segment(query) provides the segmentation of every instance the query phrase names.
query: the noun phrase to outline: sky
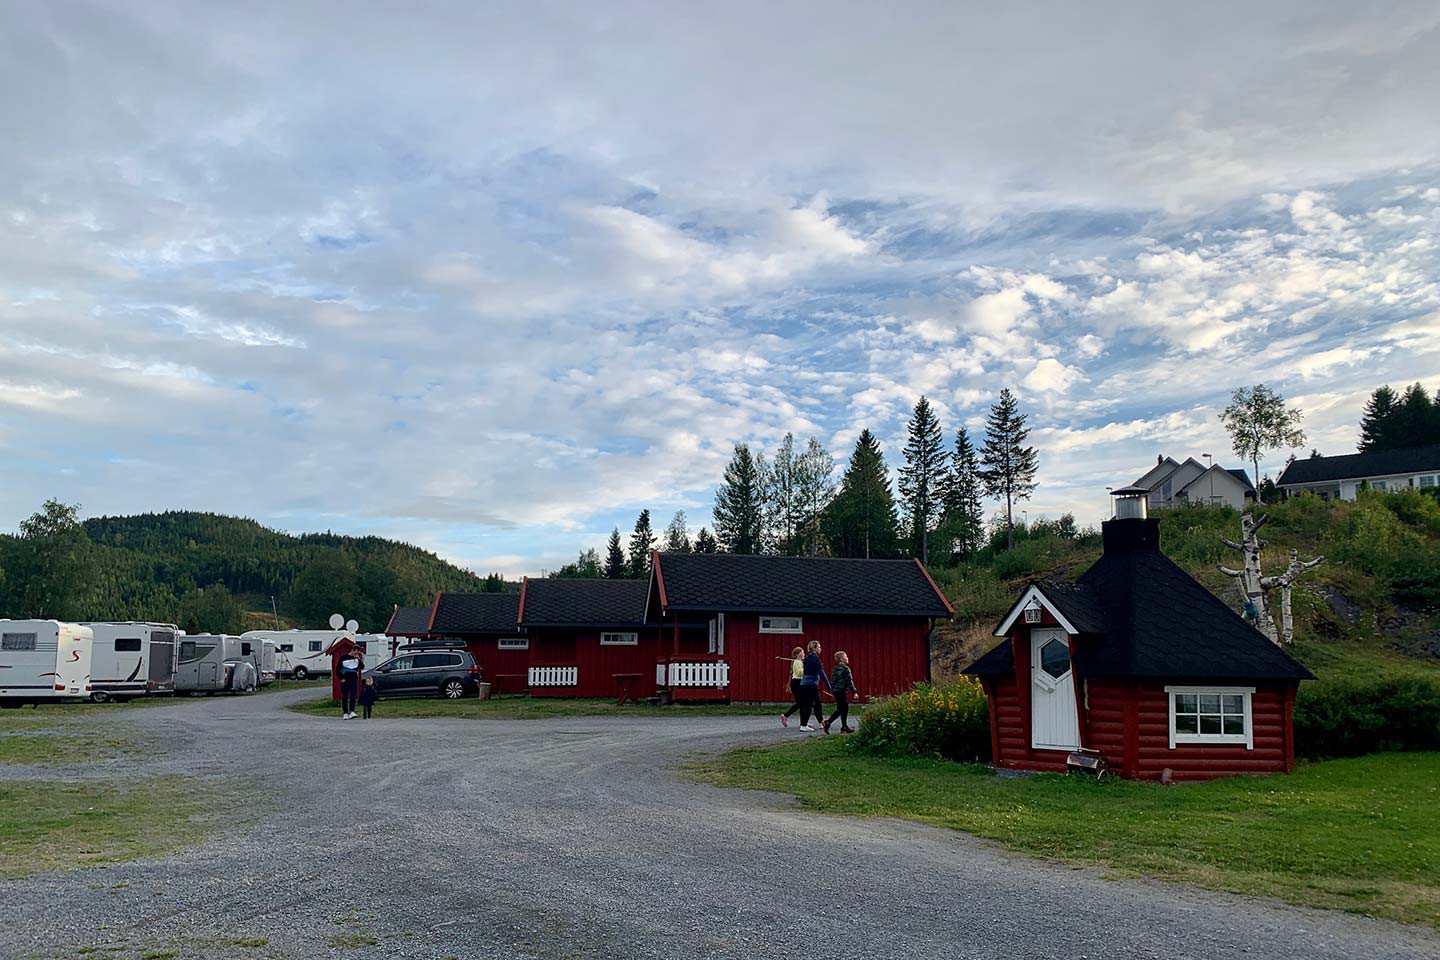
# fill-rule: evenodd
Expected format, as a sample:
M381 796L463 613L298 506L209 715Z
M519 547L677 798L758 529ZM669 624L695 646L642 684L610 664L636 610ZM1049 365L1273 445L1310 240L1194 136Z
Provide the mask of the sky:
M650 508L658 528L683 509L693 529L709 524L714 487L736 442L771 451L785 433L818 437L842 465L861 428L873 430L894 470L912 404L926 394L949 436L962 424L975 434L1002 386L1019 396L1041 464L1028 515L1102 520L1109 488L1135 480L1161 453L1239 466L1216 416L1235 387L1265 381L1304 411L1309 451L1353 453L1361 406L1377 385L1440 384L1440 5L1267 4L465 3L18 3L0 12L0 455L0 529L12 530L48 496L82 504L83 516L191 508L247 516L282 530L374 534L414 542L464 566L516 576L558 567Z

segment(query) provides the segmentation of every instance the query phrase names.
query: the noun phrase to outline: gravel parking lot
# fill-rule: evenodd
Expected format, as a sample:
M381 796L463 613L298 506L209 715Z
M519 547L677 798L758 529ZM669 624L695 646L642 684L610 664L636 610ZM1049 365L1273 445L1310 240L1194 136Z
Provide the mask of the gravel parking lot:
M1103 879L1099 874L1016 857L982 841L906 823L845 820L810 815L777 796L707 787L677 777L674 765L689 753L800 735L757 717L512 721L324 720L282 709L314 692L296 691L139 710L95 709L85 719L128 731L163 752L145 772L253 775L261 799L224 800L192 849L177 856L0 883L6 915L0 957L75 957L78 950L117 946L114 956L515 958L628 957L906 957L1021 958L1440 957L1440 937L1431 931L1175 886Z

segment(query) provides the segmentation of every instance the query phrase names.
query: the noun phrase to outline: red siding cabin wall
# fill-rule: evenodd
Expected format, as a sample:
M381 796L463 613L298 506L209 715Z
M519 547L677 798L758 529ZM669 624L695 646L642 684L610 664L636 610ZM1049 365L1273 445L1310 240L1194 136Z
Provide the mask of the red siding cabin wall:
M530 694L537 697L618 698L621 692L615 675L625 673L640 675L631 688L631 695L639 697L653 696L656 691L655 678L657 657L661 652L669 653L668 637L663 648L655 625L637 629L638 637L636 646L601 646L599 641L601 630L593 629L529 628L531 645L529 666L577 666L577 685L573 687L531 687Z
M497 638L472 638L467 640L467 648L480 668L482 681L491 682L496 675L524 675L527 671L530 655L527 649L514 650L499 650ZM508 688L505 692L511 692Z
M819 639L827 672L832 668L836 650L848 652L861 700L903 692L928 679L928 620L923 618L802 615L803 634L760 634L758 614L727 613L725 658L730 664L730 700L735 701L780 701L789 700L789 656L794 647Z

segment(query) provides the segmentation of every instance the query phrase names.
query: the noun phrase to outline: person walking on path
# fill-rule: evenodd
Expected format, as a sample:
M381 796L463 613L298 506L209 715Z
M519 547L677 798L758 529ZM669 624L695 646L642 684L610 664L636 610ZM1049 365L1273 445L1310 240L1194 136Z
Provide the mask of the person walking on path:
M358 701L363 711L362 718L367 719L371 718L373 706L378 699L378 690L373 677L366 677L360 690Z
M359 691L362 662L358 649L353 649L341 657L340 672L342 707L342 719L350 719L356 716L355 710Z
M821 729L828 734L828 728L823 727L823 708L821 703L820 684L822 680L827 688L833 690L830 679L824 670L820 655L822 651L820 641L811 640L807 646L807 652L803 662L803 675L800 683L802 692L801 709L801 730L809 732L816 729L810 725L810 717L813 712L817 724L821 724Z
M835 667L830 679L830 688L835 700L835 709L828 720L823 721L822 726L826 733L837 717L841 720L841 733L853 733L848 724L848 706L850 697L858 691L849 664L848 653L838 650L835 655Z
M793 702L789 709L781 714L780 718L782 725L788 727L790 717L802 709L802 691L801 682L804 676L804 649L796 645L788 661L790 669L789 680L789 689ZM778 657L779 661L787 658Z

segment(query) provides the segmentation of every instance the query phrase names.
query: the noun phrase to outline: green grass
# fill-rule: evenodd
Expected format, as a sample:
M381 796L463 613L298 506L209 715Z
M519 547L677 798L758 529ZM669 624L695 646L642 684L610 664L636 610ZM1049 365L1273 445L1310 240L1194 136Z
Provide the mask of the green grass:
M101 734L95 731L77 729L63 733L32 733L28 732L0 733L0 764L55 765L91 762L116 758L125 755L133 747L126 738Z
M505 697L486 700L468 698L457 702L438 698L386 699L376 704L374 715L378 718L449 718L514 720L585 717L762 716L777 713L785 707L780 704L715 704L655 706L643 703L618 706L610 699L584 699ZM290 705L289 710L309 715L329 717L337 716L338 706L327 698Z
M930 760L869 757L834 738L778 748L742 749L691 764L691 774L716 785L791 793L804 805L822 812L862 817L897 817L971 833L1029 854L1070 863L1102 866L1121 876L1142 875L1245 894L1272 896L1303 905L1352 911L1406 922L1440 925L1440 753L1388 754L1302 765L1290 776L1236 778L1179 786L1045 776L1001 778L985 767Z
M166 777L145 780L123 788L100 784L36 781L0 782L0 879L11 879L50 870L74 869L169 853L206 835L195 822L204 812L213 792L192 778Z

